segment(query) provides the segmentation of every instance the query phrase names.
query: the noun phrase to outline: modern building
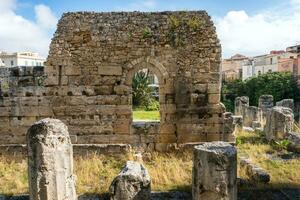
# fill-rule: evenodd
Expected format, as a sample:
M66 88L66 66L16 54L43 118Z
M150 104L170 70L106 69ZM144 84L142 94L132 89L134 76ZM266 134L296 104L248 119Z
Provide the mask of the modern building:
M240 54L237 54L228 59L224 59L222 62L222 74L223 80L228 81L242 78L242 66L247 65L249 65L251 61L251 59L247 57Z
M298 58L283 58L279 60L278 67L278 71L283 72L290 72L294 74L296 76L300 76L300 57L296 57Z
M1 64L5 66L6 67L25 66L43 66L45 61L45 59L39 56L38 53L27 52L9 53L4 52L0 52L0 54Z
M5 67L4 63L0 57L0 67Z
M300 45L297 45L293 46L287 47L286 51L292 53L300 54Z
M293 60L297 58L297 54L292 52L287 52L282 50L280 51L271 51L269 54L257 56L253 57L253 61L251 64L242 66L242 79L245 80L253 76L257 76L263 74L280 71L288 71L285 69L283 69L286 64L287 66L287 62L292 63L297 62ZM289 71L293 72L293 64L289 64Z

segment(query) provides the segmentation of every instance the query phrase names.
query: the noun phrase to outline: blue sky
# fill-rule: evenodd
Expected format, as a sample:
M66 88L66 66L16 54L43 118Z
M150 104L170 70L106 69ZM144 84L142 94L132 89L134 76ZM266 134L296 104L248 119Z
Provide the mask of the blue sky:
M35 16L34 11L34 6L38 4L43 4L49 6L57 17L61 16L63 12L76 11L112 11L133 10L152 11L175 10L201 10L203 9L208 11L210 15L220 17L226 15L229 11L234 10L245 10L250 14L254 14L258 13L263 10L267 9L275 5L282 4L283 0L171 0L149 1L123 0L61 0L57 1L53 0L19 0L20 5L18 6L17 13L29 18L33 20Z
M0 0L0 51L6 51L10 52L19 51L35 51L47 57L48 48L58 20L64 12L77 11L151 11L178 10L206 10L213 17L222 46L224 59L234 54L239 53L250 56L268 53L269 51L283 49L288 46L300 43L300 0L108 0L37 0Z

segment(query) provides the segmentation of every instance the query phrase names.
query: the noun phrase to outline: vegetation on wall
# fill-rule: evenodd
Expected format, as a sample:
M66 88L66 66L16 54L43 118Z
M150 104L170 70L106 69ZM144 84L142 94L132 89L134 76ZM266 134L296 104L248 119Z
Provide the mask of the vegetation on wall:
M222 99L221 99L225 106L227 110L233 112L234 108L234 101L236 97L243 96L248 96L250 105L257 106L260 95L273 95L275 102L279 101L283 99L294 99L295 102L300 101L300 90L297 86L297 82L295 78L291 73L287 72L284 73L280 72L275 72L271 73L264 74L256 77L253 77L244 81L240 80L236 80L229 82L223 82L222 89Z

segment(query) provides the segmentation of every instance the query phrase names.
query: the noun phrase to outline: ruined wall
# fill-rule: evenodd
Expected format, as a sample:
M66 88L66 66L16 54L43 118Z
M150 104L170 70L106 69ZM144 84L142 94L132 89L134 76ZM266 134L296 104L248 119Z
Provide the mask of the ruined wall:
M205 11L198 12L124 13L93 13L87 12L65 13L58 23L58 27L50 46L50 50L43 77L47 77L40 87L37 82L32 86L23 85L11 86L9 90L17 90L22 92L14 95L8 94L2 101L10 102L21 98L20 104L16 105L5 103L0 109L6 112L1 112L0 126L6 128L6 132L0 131L5 137L0 137L0 143L25 143L25 132L24 127L29 126L34 121L44 117L56 117L68 125L71 137L73 143L87 144L96 143L122 143L156 145L172 143L183 143L207 141L224 140L223 123L224 106L220 105L220 73L221 49L213 23ZM132 78L137 71L146 67L158 77L160 89L159 94L161 120L159 126L141 133L132 127ZM28 97L25 90L33 89L32 95ZM25 112L16 112L6 111L13 109L22 110ZM14 120L22 118L16 124ZM8 138L14 138L18 134L17 140Z

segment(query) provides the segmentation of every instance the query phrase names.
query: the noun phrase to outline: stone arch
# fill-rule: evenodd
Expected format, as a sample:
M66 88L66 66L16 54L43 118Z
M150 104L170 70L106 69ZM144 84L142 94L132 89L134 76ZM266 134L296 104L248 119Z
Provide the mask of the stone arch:
M169 75L165 67L159 62L155 59L150 57L144 57L137 59L130 62L127 67L129 70L127 74L126 75L126 79L125 84L129 86L131 86L133 77L136 72L142 69L146 68L148 69L156 75L159 81L159 86L164 85L166 84L166 80L169 76Z
M129 70L126 75L126 77L125 84L131 88L132 90L132 81L134 76L137 71L144 69L148 69L154 74L157 76L159 84L159 92L160 112L160 122L164 122L165 110L166 108L164 99L163 97L167 94L165 93L170 93L170 87L167 87L167 80L169 77L169 73L168 73L166 68L159 62L156 59L148 57L144 57L132 61L129 63L127 67ZM130 98L132 98L131 95ZM132 104L129 105L132 106Z

